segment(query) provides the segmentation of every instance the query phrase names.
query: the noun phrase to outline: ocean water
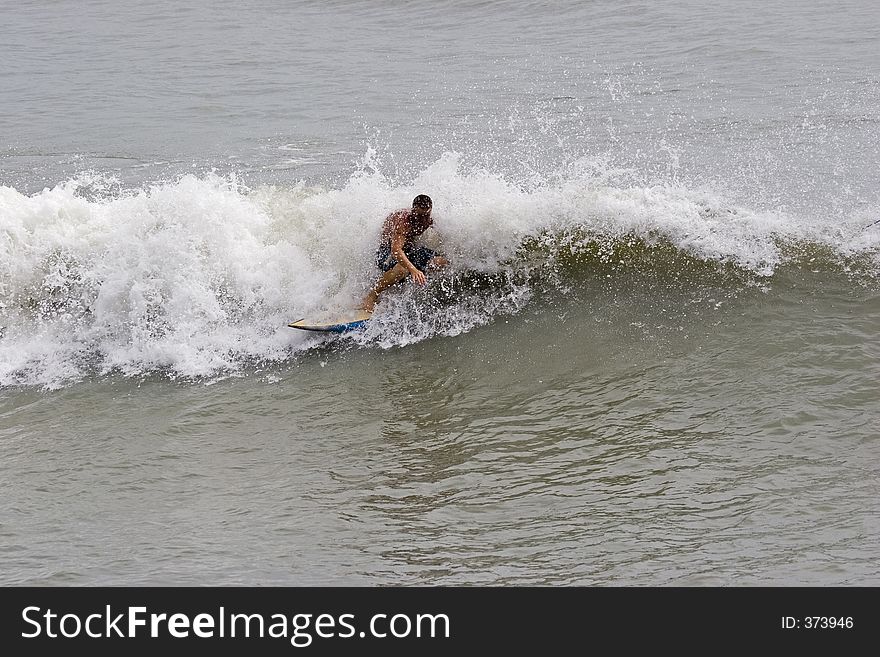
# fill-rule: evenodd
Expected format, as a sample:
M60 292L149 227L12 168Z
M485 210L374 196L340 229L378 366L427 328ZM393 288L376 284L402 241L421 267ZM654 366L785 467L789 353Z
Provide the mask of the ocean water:
M714 585L880 585L880 63L880 9L866 0L804 6L796 2L573 2L411 1L80 2L2 2L0 88L0 584ZM435 228L425 237L452 261L422 289L405 282L385 294L368 329L350 336L325 337L287 329L289 320L355 306L376 276L372 258L383 218L422 192L434 198Z

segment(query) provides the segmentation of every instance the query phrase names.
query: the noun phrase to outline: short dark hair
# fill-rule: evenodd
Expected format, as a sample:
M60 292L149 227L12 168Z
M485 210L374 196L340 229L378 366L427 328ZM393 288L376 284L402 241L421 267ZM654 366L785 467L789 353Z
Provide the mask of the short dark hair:
M412 206L414 208L421 208L428 209L432 208L432 201L430 197L426 195L422 194L416 196L413 201Z

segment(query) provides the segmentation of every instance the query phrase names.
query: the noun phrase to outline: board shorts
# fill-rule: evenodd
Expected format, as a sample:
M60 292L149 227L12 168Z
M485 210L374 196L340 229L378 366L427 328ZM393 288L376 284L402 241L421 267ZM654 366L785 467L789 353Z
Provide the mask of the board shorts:
M425 247L404 247L404 252L407 257L414 266L421 271L424 271L430 261L436 256L436 252ZM381 271L386 272L390 270L398 264L392 253L390 244L384 244L377 249L376 256L376 264Z

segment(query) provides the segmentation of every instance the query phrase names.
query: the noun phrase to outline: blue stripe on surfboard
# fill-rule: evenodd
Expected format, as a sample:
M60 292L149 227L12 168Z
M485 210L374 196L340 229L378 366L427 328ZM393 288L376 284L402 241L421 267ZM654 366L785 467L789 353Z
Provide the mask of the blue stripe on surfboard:
M303 330L319 332L342 333L348 332L365 326L369 320L360 320L342 324L322 325L307 325L297 326L295 322L288 325L289 327Z

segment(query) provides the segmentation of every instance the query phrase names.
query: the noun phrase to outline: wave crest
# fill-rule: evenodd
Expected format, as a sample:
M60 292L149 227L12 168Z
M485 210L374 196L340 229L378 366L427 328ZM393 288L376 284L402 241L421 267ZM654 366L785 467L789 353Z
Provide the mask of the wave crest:
M84 176L28 197L9 187L0 187L0 385L63 385L93 374L140 375L160 371L170 376L201 377L237 370L249 362L285 359L316 342L285 328L288 321L322 309L345 308L357 302L373 279L372 254L382 219L390 210L408 205L415 193L428 193L434 198L437 230L433 237L453 260L444 313L421 313L417 293L389 296L383 314L361 341L382 346L405 344L435 335L457 335L502 313L515 312L533 296L534 279L564 269L576 277L607 266L731 272L736 276L767 278L791 262L840 269L859 279L875 279L880 266L880 225L873 210L835 221L739 207L712 190L663 185L638 186L603 160L580 160L524 186L485 170L462 171L458 155L448 152L407 184L396 184L374 169L356 174L339 190L297 186L246 188L234 178L188 176L144 189L124 190L99 176Z

